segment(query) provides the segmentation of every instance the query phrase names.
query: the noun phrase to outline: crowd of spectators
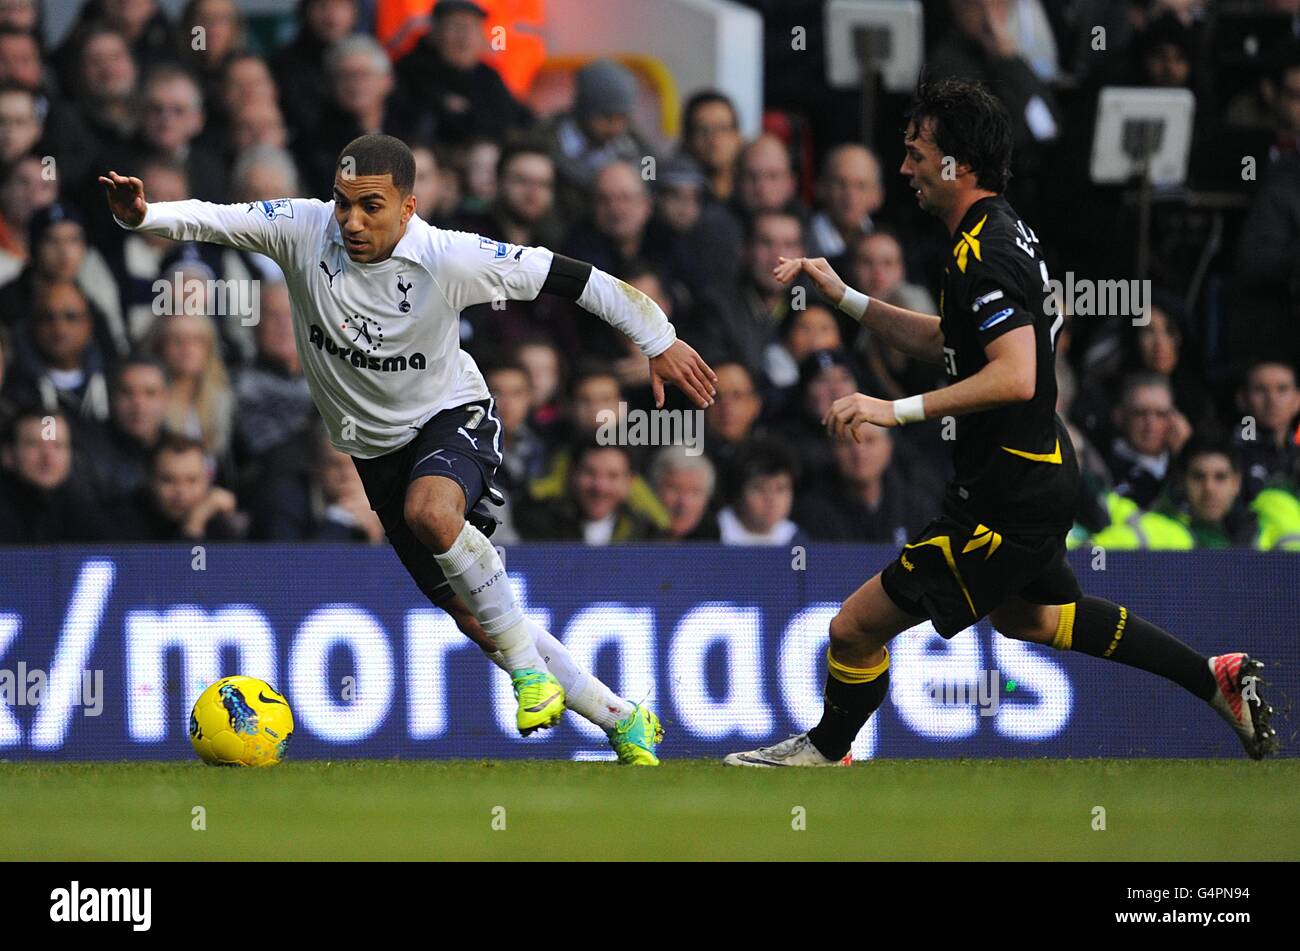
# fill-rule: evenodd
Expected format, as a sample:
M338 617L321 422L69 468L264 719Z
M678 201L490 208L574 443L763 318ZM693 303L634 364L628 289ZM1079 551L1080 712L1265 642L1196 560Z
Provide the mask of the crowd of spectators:
M679 140L660 148L634 118L645 86L625 64L598 58L576 71L569 105L543 116L514 94L490 65L482 10L463 0L440 0L426 35L396 58L370 32L361 0L300 0L296 34L281 46L256 43L236 0L192 0L174 21L152 0L87 0L67 36L47 45L39 0L3 0L0 20L0 543L227 539L383 542L353 466L324 438L297 357L288 291L276 266L260 255L125 232L113 223L95 177L109 168L144 179L148 199L241 202L329 195L339 148L360 133L400 135L416 153L416 212L432 224L565 253L613 273L651 296L719 375L698 443L669 446L613 445L599 433L608 415L651 407L649 367L632 344L596 318L557 298L468 308L461 316L461 344L482 367L504 426L498 486L508 498L497 540L572 540L595 544L661 540L787 545L819 540L902 543L935 515L950 465L943 420L892 430L863 426L859 442L831 443L819 421L833 401L856 390L892 399L944 385L943 371L892 351L808 287L781 287L770 274L778 256L825 256L848 282L872 296L930 314L949 242L940 224L920 213L896 173L904 98L881 96L873 135L825 82L820 2L750 0L766 19L764 131L747 138L733 101L716 90L685 90ZM1153 228L1150 319L1071 316L1058 342L1059 411L1070 423L1085 475L1074 539L1127 547L1300 547L1300 386L1300 0L1259 0L1224 18L1199 0L940 0L926 4L927 73L982 78L1007 104L1017 144L1010 200L1040 234L1054 270L1114 280L1133 278L1134 240L1125 188L1090 186L1086 168L1099 88L1111 84L1190 88L1198 101L1190 183L1160 200ZM257 320L241 319L191 287L256 286ZM809 26L806 48L791 43L791 24ZM1243 157L1256 159L1257 175L1242 177ZM666 408L689 409L678 393Z

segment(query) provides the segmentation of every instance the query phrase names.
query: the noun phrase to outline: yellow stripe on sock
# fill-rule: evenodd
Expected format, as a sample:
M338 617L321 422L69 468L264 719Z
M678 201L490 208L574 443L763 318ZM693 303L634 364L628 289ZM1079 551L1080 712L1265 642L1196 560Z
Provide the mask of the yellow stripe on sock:
M831 676L845 683L852 684L858 684L870 682L876 679L889 668L889 656L888 649L884 647L885 657L879 664L868 668L857 668L842 664L833 658L829 649L827 654L828 670Z
M1050 646L1055 649L1067 651L1071 649L1074 622L1078 603L1071 603L1060 605L1056 631Z

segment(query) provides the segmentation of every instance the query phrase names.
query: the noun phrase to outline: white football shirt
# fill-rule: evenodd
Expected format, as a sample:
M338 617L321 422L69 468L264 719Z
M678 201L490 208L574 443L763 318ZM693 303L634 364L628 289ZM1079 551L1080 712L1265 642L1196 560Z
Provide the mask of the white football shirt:
M279 199L226 206L195 200L149 203L139 231L183 241L204 241L267 255L283 269L291 298L296 344L311 393L336 448L358 458L372 458L398 449L414 437L422 425L440 411L490 396L476 363L459 346L460 310L495 300L534 300L549 274L553 253L546 248L518 246L476 235L436 229L414 215L387 261L355 264L347 255L331 202L309 199ZM658 356L676 340L675 331L660 308L643 293L595 268L577 303L629 336L647 357Z

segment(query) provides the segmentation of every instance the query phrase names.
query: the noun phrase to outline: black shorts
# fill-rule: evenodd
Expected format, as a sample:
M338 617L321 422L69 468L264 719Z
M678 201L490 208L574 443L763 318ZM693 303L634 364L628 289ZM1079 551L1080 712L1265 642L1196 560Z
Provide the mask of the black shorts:
M391 545L423 593L435 604L441 604L453 598L453 593L432 553L416 537L404 519L407 486L417 478L433 475L448 477L459 484L465 493L465 518L489 537L500 522L488 509L488 502L499 505L505 502L492 480L501 461L502 425L490 398L442 411L425 423L414 440L392 453L369 459L353 458L371 506L379 516Z
M1065 535L1002 535L983 525L944 515L929 523L882 572L881 581L886 593L903 612L930 618L939 634L948 639L981 619L1014 595L1036 604L1064 604L1079 600L1083 594L1066 559Z

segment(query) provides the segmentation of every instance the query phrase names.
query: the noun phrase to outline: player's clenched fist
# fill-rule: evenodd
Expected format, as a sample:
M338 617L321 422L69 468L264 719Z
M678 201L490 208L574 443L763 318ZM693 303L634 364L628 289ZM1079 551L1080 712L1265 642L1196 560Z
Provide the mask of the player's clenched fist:
M98 181L105 186L109 205L114 216L131 227L136 227L144 220L147 204L145 200L143 182L139 178L120 175L114 171L109 171L107 176L100 176Z
M890 401L880 399L859 393L840 398L834 402L823 419L823 423L832 437L842 439L851 436L855 441L860 441L857 432L857 427L863 423L870 423L883 427L892 427L898 424L893 405Z

